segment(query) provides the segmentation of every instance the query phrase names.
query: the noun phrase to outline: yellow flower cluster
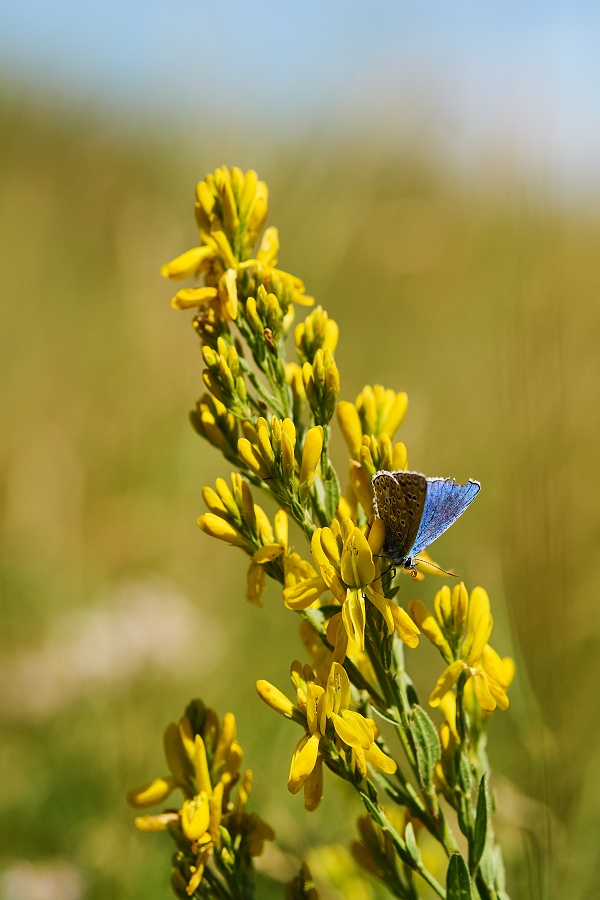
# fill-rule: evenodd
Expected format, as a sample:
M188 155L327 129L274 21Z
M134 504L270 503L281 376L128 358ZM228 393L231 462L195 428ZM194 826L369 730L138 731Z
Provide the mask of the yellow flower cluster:
M179 722L170 724L165 731L164 746L169 773L129 792L127 799L130 805L139 810L165 801L175 789L180 789L184 798L180 809L159 814L139 816L134 822L140 830L148 832L170 830L180 850L175 859L171 881L175 893L183 898L193 895L203 880L205 869L214 853L229 862L233 861L237 841L244 843L244 852L253 857L261 855L265 842L275 838L272 829L257 816L245 811L252 784L252 773L248 770L241 775L242 750L236 738L235 717L229 712L220 723L214 710L197 700L191 702Z
M173 307L179 309L210 306L225 320L236 320L238 313L238 279L246 273L258 275L258 283L290 295L293 301L310 305L313 300L305 295L303 282L297 278L274 268L277 259L279 244L277 228L266 229L255 256L255 246L265 224L268 210L268 188L252 169L244 174L238 167L221 167L197 184L195 210L201 243L161 267L161 275L177 282L192 276L204 278L204 286L179 290L172 300Z
M406 446L400 442L393 445L393 438L405 415L408 399L404 392L397 393L380 385L371 386L366 385L353 403L346 401L339 401L337 409L338 423L350 454L348 490L346 496L349 514L357 515L356 507L359 503L368 518L373 512L373 492L370 480L379 469L396 470L405 469L407 465Z
M491 713L497 706L504 710L508 708L509 701L506 693L514 675L514 663L509 657L501 658L488 642L493 624L488 595L482 587L476 587L469 596L462 582L451 591L446 585L437 594L434 601L435 616L431 614L419 600L409 602L409 613L420 629L437 648L447 664L429 699L430 705L436 708L461 677L464 684L470 680L477 700L483 710Z
M440 897L445 892L424 864L411 820L396 830L377 796L380 784L398 768L386 751L370 711L374 710L395 729L412 775L410 783L402 772L386 783L385 792L438 840L449 855L459 856L435 790L444 794L458 814L459 825L469 844L469 865L473 878L480 858L473 855L494 839L482 833L479 799L475 810L471 801L488 768L480 738L489 711L507 708L514 665L490 648L492 621L487 593L476 587L469 597L463 584L437 592L433 614L417 599L405 610L393 600L399 589L393 569L380 570L386 526L374 513L372 479L376 472L407 469L407 447L394 439L407 410L407 394L367 384L353 402L340 401L340 376L334 356L339 340L339 325L318 305L294 328L295 361L288 361L286 340L292 330L295 303L313 305L300 280L276 267L280 242L276 228L265 229L268 191L255 172L222 167L197 184L195 209L200 244L163 266L162 274L175 281L194 276L201 284L179 290L171 302L177 309L196 308L194 326L201 341L204 393L190 416L195 429L239 471L202 490L207 511L197 521L204 533L243 550L249 558L246 600L261 607L268 576L280 584L285 606L301 615L301 637L312 664L292 663L295 703L266 681L257 681L258 694L269 706L304 728L292 756L287 788L294 794L303 788L306 809L315 810L323 794L323 764L356 787L369 814L362 826L356 857L397 896L414 896L411 871L418 872ZM187 851L174 875L176 892L193 893L212 854L233 852L234 845L223 846L223 829L247 828L242 802L240 825L233 817L240 796L247 796L250 778L243 779L236 803L230 797L237 747L228 716L211 751L205 727L190 730L183 720L169 736L171 774L132 794L134 806L158 801L178 786L185 792L182 809L138 821L146 830L177 829ZM446 716L439 732L420 704L404 665L402 644L416 649L421 632L439 649L446 666L428 700ZM348 477L342 487L330 457L334 413L348 452ZM317 896L307 867L285 888L289 897ZM279 506L272 520L254 501L250 484L268 492ZM290 517L310 544L311 562L303 558L290 543ZM446 575L421 552L416 577ZM257 847L270 833L258 819L244 834ZM492 863L481 877L490 896L498 886Z
M367 536L347 517L340 523L335 519L330 528L320 528L315 531L311 543L312 557L319 571L318 575L300 581L292 587L284 589L284 600L287 607L296 610L304 609L315 603L326 591L330 591L337 602L341 604L341 618L344 628L336 630L334 658L343 661L349 640L364 650L366 616L365 603L367 599L377 608L383 617L389 635L396 629L403 641L410 647L418 646L418 629L405 611L386 598L382 589L377 558L382 549L385 533L382 521L374 517Z
M305 808L310 811L316 809L322 798L323 784L323 744L327 745L327 758L335 764L336 756L351 771L363 779L367 776L367 763L390 775L396 771L396 763L382 751L376 742L379 735L374 721L349 708L351 703L350 683L345 669L337 661L331 664L326 684L322 684L313 669L296 661L292 666L292 680L296 689L296 702L295 706L281 691L262 679L257 682L258 695L272 708L281 714L302 724L306 733L299 741L293 753L287 788L294 794L304 787Z
M263 481L271 480L273 484L271 489L274 494L280 493L283 501L289 503L297 497L301 502L306 498L308 490L316 478L317 470L323 447L323 427L316 426L308 430L303 444L300 467L296 460L296 428L292 419L286 417L283 421L273 415L270 424L262 416L257 420L256 439L252 442L246 438L240 438L237 447L240 459L251 472Z

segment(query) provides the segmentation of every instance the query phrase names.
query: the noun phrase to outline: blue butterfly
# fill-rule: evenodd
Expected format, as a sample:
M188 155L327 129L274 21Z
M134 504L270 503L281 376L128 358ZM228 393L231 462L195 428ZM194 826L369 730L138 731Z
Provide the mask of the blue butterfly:
M377 516L384 522L386 532L384 552L392 564L412 570L416 567L415 557L453 524L474 499L480 489L480 483L471 479L464 485L457 484L454 479L428 478L419 473L402 471L378 471L371 481L375 492L375 508Z

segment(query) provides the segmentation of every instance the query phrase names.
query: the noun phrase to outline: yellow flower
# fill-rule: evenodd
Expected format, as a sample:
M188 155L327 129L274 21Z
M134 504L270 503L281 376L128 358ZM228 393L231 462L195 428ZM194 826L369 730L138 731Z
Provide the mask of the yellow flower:
M311 605L328 589L342 606L342 618L348 637L364 650L365 608L365 597L374 604L383 616L389 633L393 633L395 626L391 603L382 593L378 569L373 554L380 551L383 539L380 520L375 520L367 539L361 530L349 519L345 519L340 527L336 520L330 528L320 528L315 531L311 543L313 558L320 574L284 590L284 599L287 606L293 609L304 609Z
M328 350L333 354L337 347L339 332L339 328L336 322L330 318L325 310L321 306L317 306L305 319L303 323L298 324L295 330L295 342L299 357L302 363L306 362L313 363L316 352L320 349L324 351Z
M323 427L319 425L309 429L306 435L302 456L299 479L299 495L301 500L304 500L317 475L317 468L320 460L323 447L324 437Z
M200 245L192 248L161 267L161 275L176 281L192 276L205 278L205 286L181 289L173 298L172 306L177 309L199 308L217 299L221 317L227 321L236 320L239 313L238 278L249 272L255 277L256 287L262 285L284 298L303 303L312 303L312 298L305 297L304 286L300 280L275 268L279 246L276 228L267 228L254 258L255 244L265 224L268 208L268 192L266 184L258 179L253 169L244 175L239 169L222 167L197 184L195 212L200 235Z
M325 687L312 680L314 676L311 669L303 670L298 662L292 666L292 676L297 688L298 701L296 706L290 703L284 695L266 681L257 681L257 690L261 699L276 711L288 718L303 721L306 732L297 744L293 752L288 780L288 790L294 794L304 787L306 808L310 811L316 808L322 797L322 763L328 747L322 745L323 738L327 738L338 742L349 751L349 755L362 777L366 776L365 761L387 773L396 772L396 763L376 745L377 729L373 721L350 709L351 697L350 681L344 669L338 662L332 662Z
M397 393L390 389L385 389L380 385L371 386L366 385L356 399L355 403L361 422L363 434L378 438L384 433L392 440L404 417L408 403L408 395L403 392Z
M340 387L340 377L332 352L328 347L323 351L320 347L316 352L312 363L305 362L302 369L303 384L309 406L317 424L324 425L330 421L335 411Z
M166 830L174 825L178 852L172 878L180 891L193 895L203 880L205 870L214 852L225 855L241 841L245 842L242 851L256 856L261 852L265 841L274 838L272 830L255 815L246 813L246 806L252 783L252 775L249 770L240 779L241 748L236 739L235 717L229 712L220 724L216 712L197 700L190 703L179 723L171 723L165 731L164 742L165 754L171 775L152 781L128 794L128 803L137 808L163 801L175 787L179 787L184 795L180 810L169 809L160 814L136 817L135 824L141 831L152 832Z
M488 643L493 624L488 595L482 587L476 587L469 596L462 582L451 591L446 585L437 593L434 603L435 618L420 601L412 601L409 605L410 615L430 641L437 647L448 665L439 678L429 700L431 706L439 706L463 673L471 685L480 708L491 713L497 706L504 711L510 704L506 693L514 673L514 666L509 657L503 661Z
M350 453L349 484L350 495L358 501L369 518L373 513L373 492L371 480L378 470L397 471L407 468L407 452L404 443L392 444L392 438L399 425L407 404L406 394L398 394L377 385L373 388L367 385L358 397L355 404L341 400L337 405L338 424Z
M380 385L371 386L367 385L357 397L354 404L342 400L338 405L338 420L342 434L353 459L358 459L364 436L377 442L384 435L391 442L404 417L408 403L408 396L403 392L397 393L390 389L386 390ZM398 469L405 466L397 465Z

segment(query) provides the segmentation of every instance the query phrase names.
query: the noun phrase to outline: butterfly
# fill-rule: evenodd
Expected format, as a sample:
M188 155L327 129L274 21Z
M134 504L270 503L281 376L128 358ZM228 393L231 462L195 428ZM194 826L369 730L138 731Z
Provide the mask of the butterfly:
M372 480L375 496L375 508L377 516L384 522L386 533L384 552L392 564L411 570L416 568L416 557L459 518L480 491L480 482L471 479L464 485L457 484L454 479L428 478L418 472L396 471L377 471Z

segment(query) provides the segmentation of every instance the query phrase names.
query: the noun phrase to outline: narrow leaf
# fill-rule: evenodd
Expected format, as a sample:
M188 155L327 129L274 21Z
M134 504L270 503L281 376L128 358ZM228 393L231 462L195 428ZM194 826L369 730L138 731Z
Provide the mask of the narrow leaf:
M465 753L459 751L458 780L459 786L465 795L470 795L471 791L471 771L469 763Z
M324 482L324 490L325 510L328 522L332 522L335 517L336 511L340 501L340 487L338 479L334 469L330 466Z
M451 855L448 867L446 884L447 900L473 900L473 895L471 881L466 863L462 855L457 852Z
M488 812L487 781L485 773L480 780L476 812L476 817L474 825L473 838L470 848L470 867L472 874L476 870L484 851L486 842L488 823Z
M434 766L440 757L441 753L438 735L433 723L425 711L419 705L413 709L411 731L413 739L421 784L426 789L431 788Z
M494 849L493 856L495 873L497 886L501 891L505 890L506 885L505 870L501 846L497 845Z
M405 829L404 838L406 843L406 847L411 859L416 863L419 863L421 859L421 854L417 844L412 823L408 822Z

